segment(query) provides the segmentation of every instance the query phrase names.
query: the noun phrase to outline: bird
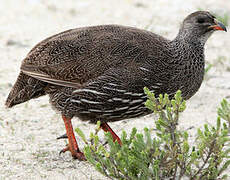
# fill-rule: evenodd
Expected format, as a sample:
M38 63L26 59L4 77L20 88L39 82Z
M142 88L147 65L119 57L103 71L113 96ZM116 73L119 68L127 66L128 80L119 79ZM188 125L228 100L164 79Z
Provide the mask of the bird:
M80 160L86 160L84 153L80 150L73 131L72 122L74 116L83 121L88 121L94 123L101 121L100 127L105 131L111 133L113 140L123 145L120 139L107 123L142 116L153 113L144 106L147 97L143 90L146 87L157 96L167 93L171 99L178 90L182 90L182 97L186 100L190 98L197 92L201 85L204 75L205 58L204 55L204 45L212 33L219 30L223 31L227 31L226 27L220 22L209 11L197 11L188 15L180 26L179 31L175 38L171 40L149 31L132 27L112 24L82 27L68 30L47 38L36 45L29 52L22 62L18 77L8 96L5 104L9 108L13 106L45 95L49 95L49 100L53 108L61 115L65 125L66 130L66 134L59 138L68 138L68 145L61 152L70 151L73 158Z

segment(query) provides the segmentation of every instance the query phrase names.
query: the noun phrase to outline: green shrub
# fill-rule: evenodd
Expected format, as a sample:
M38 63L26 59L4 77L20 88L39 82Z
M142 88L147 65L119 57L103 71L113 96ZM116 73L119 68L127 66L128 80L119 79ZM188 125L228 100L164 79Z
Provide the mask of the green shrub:
M144 133L138 133L136 128L133 128L129 137L124 130L121 137L122 147L116 142L114 143L110 133L105 133L105 137L108 144L108 148L99 143L99 138L97 134L100 129L100 121L97 125L96 132L90 134L90 144L85 138L84 133L79 129L75 129L82 138L86 144L84 152L87 159L99 172L112 179L123 179L132 180L139 179L143 180L150 179L180 179L186 177L190 179L227 179L226 169L230 166L230 145L229 147L230 139L228 135L230 126L230 106L225 99L221 103L221 108L218 109L218 115L216 127L205 124L203 129L197 129L197 133L196 142L189 143L189 132L178 130L177 126L180 114L186 109L186 103L182 99L180 90L177 92L174 98L170 101L167 94L161 95L157 98L146 87L144 90L148 97L146 104L147 108L151 109L154 113L158 115L158 119L155 124L156 129L150 128L144 128Z

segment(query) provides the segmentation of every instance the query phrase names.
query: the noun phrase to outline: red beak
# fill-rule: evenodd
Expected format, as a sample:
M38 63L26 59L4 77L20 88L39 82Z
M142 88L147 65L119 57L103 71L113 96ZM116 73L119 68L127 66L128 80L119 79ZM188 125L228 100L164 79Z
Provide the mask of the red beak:
M220 22L219 23L216 19L215 21L214 19L215 25L210 26L209 28L211 28L215 30L220 30L228 32L227 31L227 30L225 26Z

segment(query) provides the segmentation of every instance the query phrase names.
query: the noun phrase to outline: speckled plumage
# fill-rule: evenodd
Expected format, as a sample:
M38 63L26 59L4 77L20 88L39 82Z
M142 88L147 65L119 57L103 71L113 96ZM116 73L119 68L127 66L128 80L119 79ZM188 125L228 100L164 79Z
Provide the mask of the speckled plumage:
M199 11L188 16L184 21L176 38L171 41L164 38L151 32L131 27L112 25L95 26L73 29L60 33L44 40L38 44L28 53L27 57L23 60L19 77L7 99L6 104L9 107L49 93L51 104L65 116L70 117L76 116L83 120L88 120L92 122L99 120L107 122L110 121L115 121L147 114L151 112L145 108L144 104L146 97L143 91L143 87L147 87L157 95L161 93L167 93L172 97L178 89L182 90L183 98L188 99L197 92L202 82L204 73L204 44L214 30L207 27L211 25L215 25L214 18L209 12ZM204 26L198 20L203 18L208 26Z
M116 121L145 115L151 113L144 105L146 100L146 96L143 91L143 87L147 87L157 95L164 93L169 94L170 99L180 88L184 99L188 99L197 92L202 82L204 74L204 45L210 35L216 30L222 30L227 31L224 25L216 21L210 13L202 11L198 11L188 16L183 23L176 38L171 41L164 38L151 32L135 28L115 25L109 25L86 27L69 30L53 36L42 41L33 48L22 62L20 74L6 101L6 106L10 107L47 94L49 95L52 106L60 112L66 128L66 135L59 138L67 137L69 144L61 152L70 151L73 157L82 160L87 160L79 148L74 133L71 121L72 117L76 116L82 120L86 120L94 123L99 120L101 121L100 127L105 131L111 133L113 140L122 145L122 141L109 126L107 122L112 121Z

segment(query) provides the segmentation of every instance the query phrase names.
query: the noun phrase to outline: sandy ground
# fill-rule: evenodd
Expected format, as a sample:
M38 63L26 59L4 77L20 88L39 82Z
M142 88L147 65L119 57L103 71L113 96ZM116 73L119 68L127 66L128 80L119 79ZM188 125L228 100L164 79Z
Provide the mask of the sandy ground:
M91 166L86 162L80 162L72 159L69 152L59 156L59 152L65 145L67 141L61 140L56 140L56 137L65 133L64 124L60 117L51 108L48 103L48 97L43 97L17 106L11 109L5 109L4 104L5 100L18 74L21 61L35 44L47 37L56 33L72 28L89 25L105 24L109 24L113 23L133 26L141 28L149 27L148 29L171 39L176 36L179 26L184 17L190 13L199 9L209 10L222 15L226 13L230 14L230 1L224 0L211 0L207 1L191 0L142 0L138 1L130 0L77 0L56 1L52 0L0 0L0 103L0 179L102 179L106 179ZM187 109L181 117L180 128L185 129L191 126L198 127L202 127L204 123L216 124L216 111L220 101L224 98L230 99L230 33L216 32L208 41L206 47L206 61L214 65L207 75L201 88L197 94L187 102ZM139 130L153 125L153 115L141 118L128 120L110 124L114 131L120 135L123 129L130 131L135 125ZM75 118L73 121L75 127L79 127L87 134L94 130L95 126L84 123ZM85 145L79 140L80 148Z

